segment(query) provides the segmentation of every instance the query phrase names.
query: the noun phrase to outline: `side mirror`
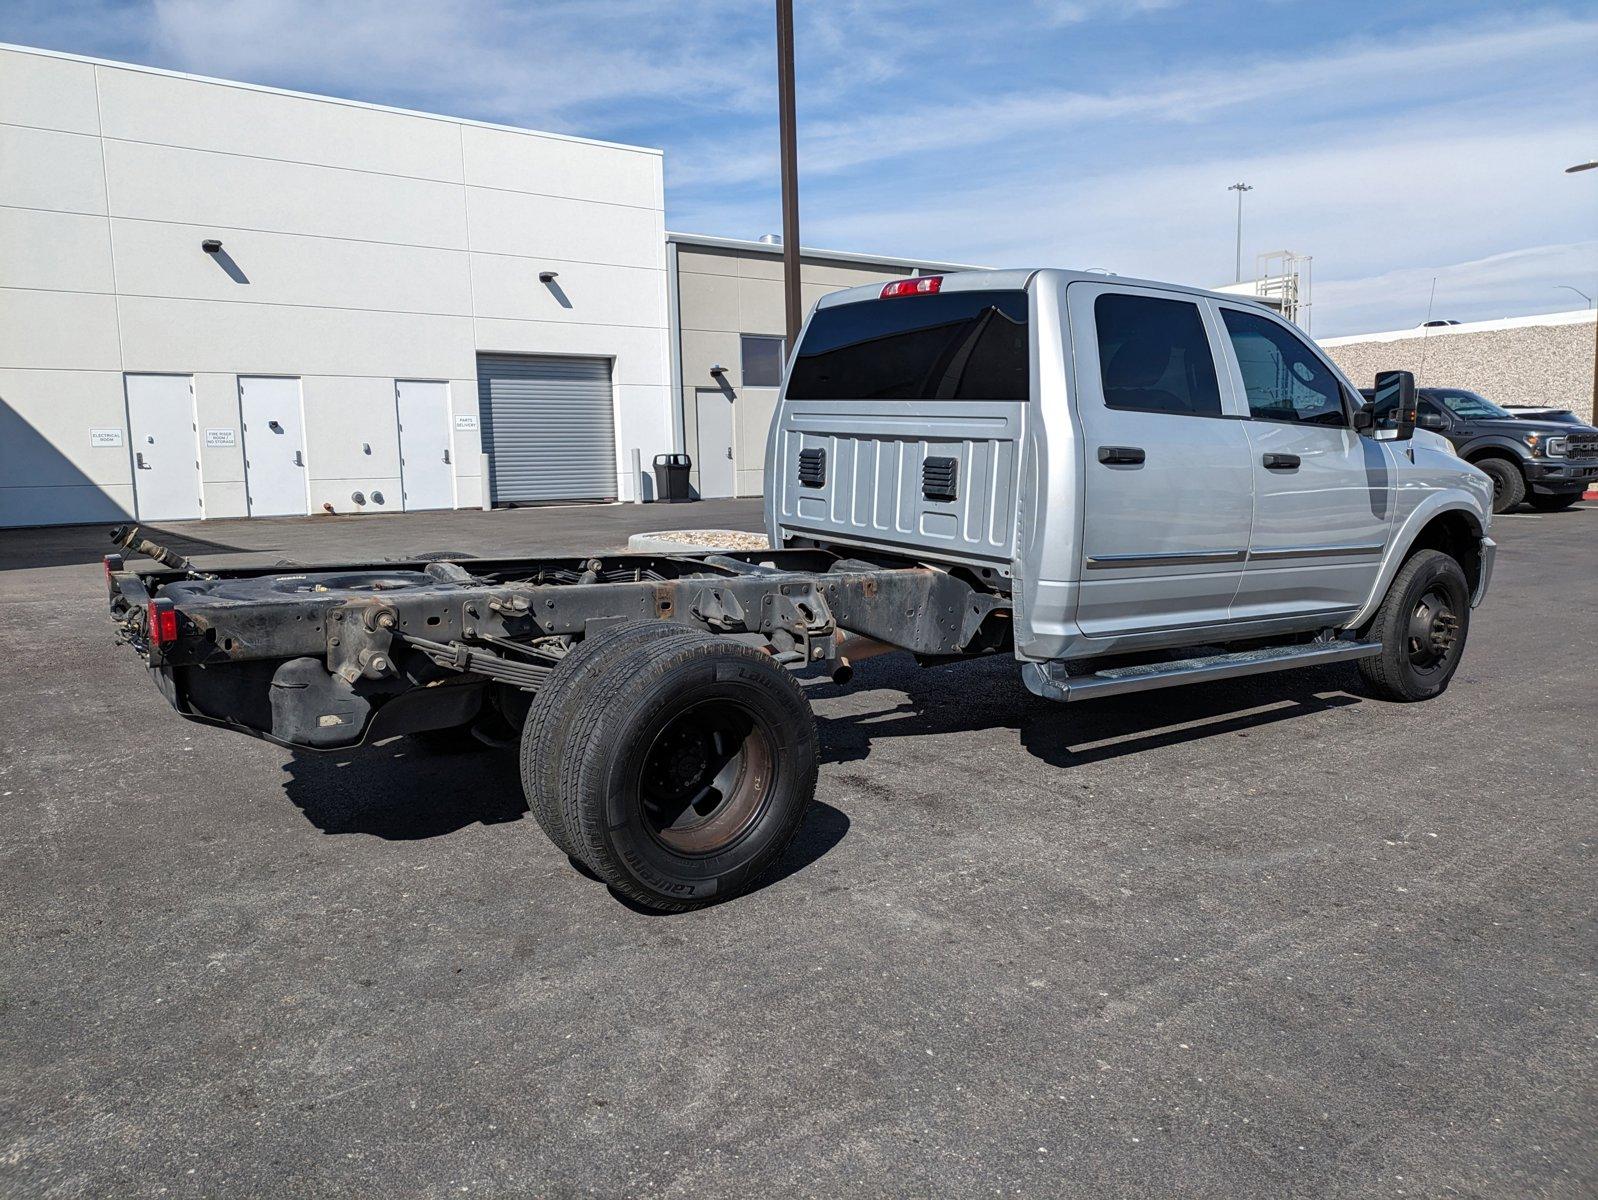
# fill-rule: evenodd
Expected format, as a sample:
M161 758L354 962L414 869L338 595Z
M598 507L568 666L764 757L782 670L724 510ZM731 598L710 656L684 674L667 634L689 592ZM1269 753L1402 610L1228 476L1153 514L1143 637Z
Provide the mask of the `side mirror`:
M1432 430L1441 430L1446 428L1446 423L1442 416L1436 413L1421 413L1418 418L1417 423L1420 427Z
M1393 411L1395 420L1394 427L1394 440L1407 440L1412 438L1415 425L1417 404L1414 374L1408 371L1384 371L1376 375L1372 407L1379 412Z

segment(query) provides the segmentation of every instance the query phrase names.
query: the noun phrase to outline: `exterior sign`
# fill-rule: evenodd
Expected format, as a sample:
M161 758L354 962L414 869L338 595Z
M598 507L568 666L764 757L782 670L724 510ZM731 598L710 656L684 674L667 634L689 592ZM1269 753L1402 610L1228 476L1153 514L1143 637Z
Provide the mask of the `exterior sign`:
M229 447L236 445L236 430L229 428L206 428L205 433L204 444L208 447Z
M455 426L457 430L465 431L476 430L478 427L478 417L475 415L457 415L455 419Z
M123 429L118 428L97 428L89 430L91 447L98 448L123 447L124 443Z

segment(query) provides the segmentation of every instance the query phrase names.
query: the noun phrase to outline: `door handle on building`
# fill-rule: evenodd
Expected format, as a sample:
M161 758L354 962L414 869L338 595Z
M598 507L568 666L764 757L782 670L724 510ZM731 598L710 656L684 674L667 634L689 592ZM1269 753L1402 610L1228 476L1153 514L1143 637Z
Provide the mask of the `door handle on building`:
M1294 470L1300 466L1301 460L1298 455L1278 453L1269 453L1264 455L1262 461L1265 468L1272 470Z
M450 450L446 448L443 453L443 463L447 464L451 464L451 455Z
M730 460L734 457L732 448L728 446L726 453L726 457Z
M149 465L145 461L142 452L136 452L136 465L138 469L151 469Z
M296 450L294 458L294 465L304 467L303 452Z

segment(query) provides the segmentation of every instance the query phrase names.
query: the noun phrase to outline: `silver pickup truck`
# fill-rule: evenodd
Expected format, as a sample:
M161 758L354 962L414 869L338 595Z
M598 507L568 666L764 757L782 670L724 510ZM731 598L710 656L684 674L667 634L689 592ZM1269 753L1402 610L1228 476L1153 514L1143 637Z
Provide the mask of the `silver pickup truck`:
M1169 285L1051 269L931 275L830 294L815 307L791 358L769 438L766 478L769 551L665 555L608 554L206 570L124 528L112 537L162 566L134 571L115 553L106 562L112 616L179 714L308 752L340 752L393 737L518 750L528 807L555 845L630 899L661 909L688 909L747 891L778 861L815 795L819 759L816 727L795 674L820 672L846 684L860 658L897 650L927 665L996 654L1015 657L1026 686L1049 701L1070 701L1291 668L1354 661L1373 695L1402 702L1433 697L1449 684L1492 570L1491 483L1437 435L1415 428L1414 378L1401 371L1379 375L1373 406L1294 327L1252 302Z

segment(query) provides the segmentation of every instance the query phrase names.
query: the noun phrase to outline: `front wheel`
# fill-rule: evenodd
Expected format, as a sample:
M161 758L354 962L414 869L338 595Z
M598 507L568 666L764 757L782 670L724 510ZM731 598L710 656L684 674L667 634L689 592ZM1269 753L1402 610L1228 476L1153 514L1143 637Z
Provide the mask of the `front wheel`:
M702 637L643 645L600 663L569 693L570 720L560 739L556 798L577 856L616 891L654 910L683 911L747 891L776 865L801 824L814 795L819 765L818 738L808 702L790 675L763 652L739 644Z
M1492 511L1496 514L1506 513L1518 505L1526 498L1526 484L1520 469L1514 462L1500 458L1488 458L1476 463L1477 468L1487 474L1493 485Z
M1366 635L1382 644L1382 654L1359 660L1360 674L1379 697L1400 701L1428 700L1445 690L1463 655L1471 615L1469 585L1457 560L1437 550L1421 550L1404 563L1394 579Z
M1581 492L1567 492L1559 494L1545 494L1533 493L1528 498L1531 505L1535 510L1547 512L1563 510L1570 507L1581 498Z

